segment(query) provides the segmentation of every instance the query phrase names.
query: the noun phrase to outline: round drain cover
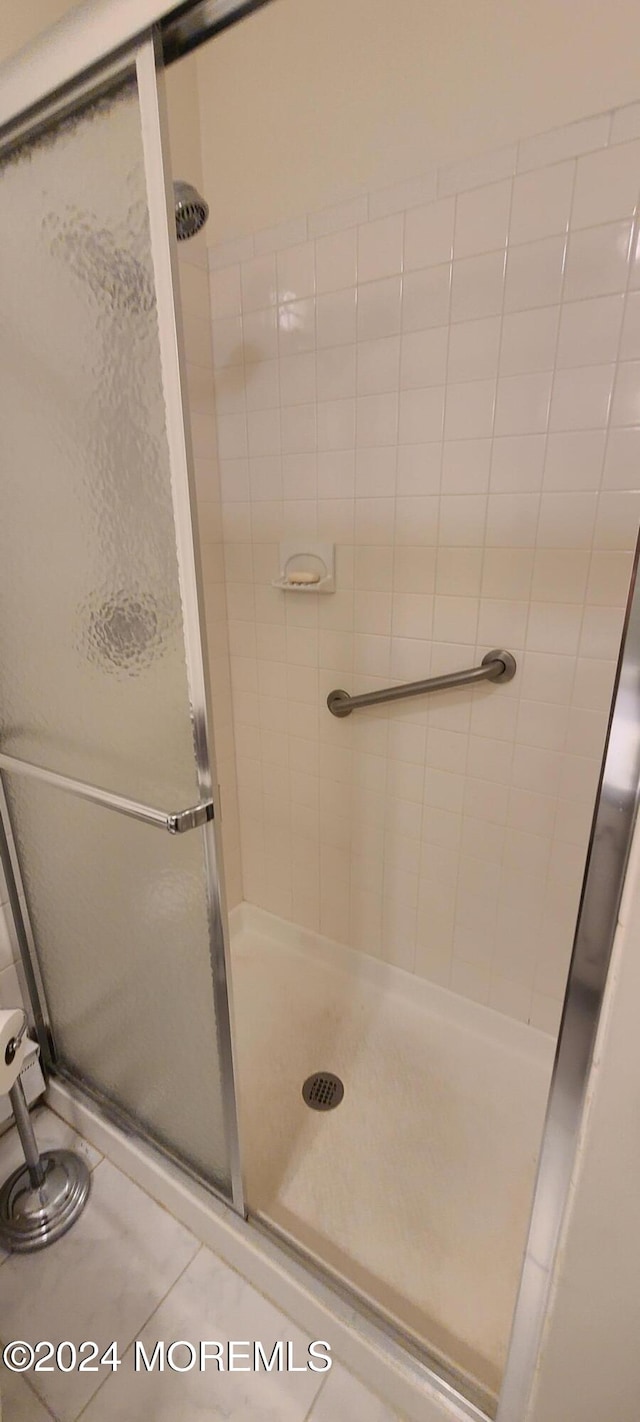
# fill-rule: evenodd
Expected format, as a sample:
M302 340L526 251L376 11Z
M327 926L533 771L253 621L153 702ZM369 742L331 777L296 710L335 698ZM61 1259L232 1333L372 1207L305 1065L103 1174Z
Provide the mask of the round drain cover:
M310 1108L320 1111L328 1111L338 1106L344 1097L344 1086L340 1078L331 1072L317 1072L306 1079L302 1088L302 1095L305 1102Z

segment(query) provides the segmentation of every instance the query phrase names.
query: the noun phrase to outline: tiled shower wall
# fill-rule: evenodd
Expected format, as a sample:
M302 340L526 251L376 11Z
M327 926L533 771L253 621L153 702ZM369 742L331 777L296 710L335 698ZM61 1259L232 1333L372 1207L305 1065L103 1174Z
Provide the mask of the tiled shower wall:
M640 270L636 257L636 212L640 189L640 106L632 106L354 201L209 252L220 479L245 899L538 1026L555 1030L566 975L640 509ZM519 671L511 684L470 688L334 719L326 709L326 694L337 685L355 692L474 664L493 646L513 650ZM326 596L287 594L273 587L282 537L336 541L337 592ZM210 591L222 620L223 591Z

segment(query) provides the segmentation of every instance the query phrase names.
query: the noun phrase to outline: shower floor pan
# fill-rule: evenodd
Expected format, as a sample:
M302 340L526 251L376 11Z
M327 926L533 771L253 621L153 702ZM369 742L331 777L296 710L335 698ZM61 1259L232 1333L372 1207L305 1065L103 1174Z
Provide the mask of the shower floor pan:
M497 1394L504 1364L523 1251L555 1043L549 1036L380 962L287 923L247 904L232 913L232 948L241 1113L248 1206L366 1297L391 1321L489 1394ZM312 1112L302 1098L302 1085L313 1072L335 1073L344 1082L344 1097L336 1109Z

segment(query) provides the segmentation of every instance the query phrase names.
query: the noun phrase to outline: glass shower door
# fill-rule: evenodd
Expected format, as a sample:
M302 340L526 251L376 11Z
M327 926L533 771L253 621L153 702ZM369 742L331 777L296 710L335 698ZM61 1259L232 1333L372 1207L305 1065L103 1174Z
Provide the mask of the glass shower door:
M214 835L205 688L172 278L172 254L153 43L149 40L115 76L0 154L0 482L0 763L7 815L28 912L47 1039L56 1069L81 1084L242 1209L228 998Z

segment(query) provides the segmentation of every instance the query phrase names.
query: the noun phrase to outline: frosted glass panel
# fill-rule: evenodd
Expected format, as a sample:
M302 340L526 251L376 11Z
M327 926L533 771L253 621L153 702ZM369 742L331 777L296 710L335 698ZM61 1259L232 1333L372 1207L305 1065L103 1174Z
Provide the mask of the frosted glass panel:
M172 813L200 800L186 657L138 93L131 79L0 161L0 750L8 755ZM11 772L3 778L45 993L57 1062L227 1193L232 1193L219 1044L229 1039L221 961L212 969L205 830L175 836Z
M109 1098L153 1136L223 1188L228 1182L213 1004L202 832L174 836L49 788L8 774L4 778L11 819L35 938L42 947L39 958L60 1063Z
M132 83L9 156L0 167L0 454L2 475L0 665L12 673L0 675L0 721L3 751L169 810L197 799L165 422L138 99Z

